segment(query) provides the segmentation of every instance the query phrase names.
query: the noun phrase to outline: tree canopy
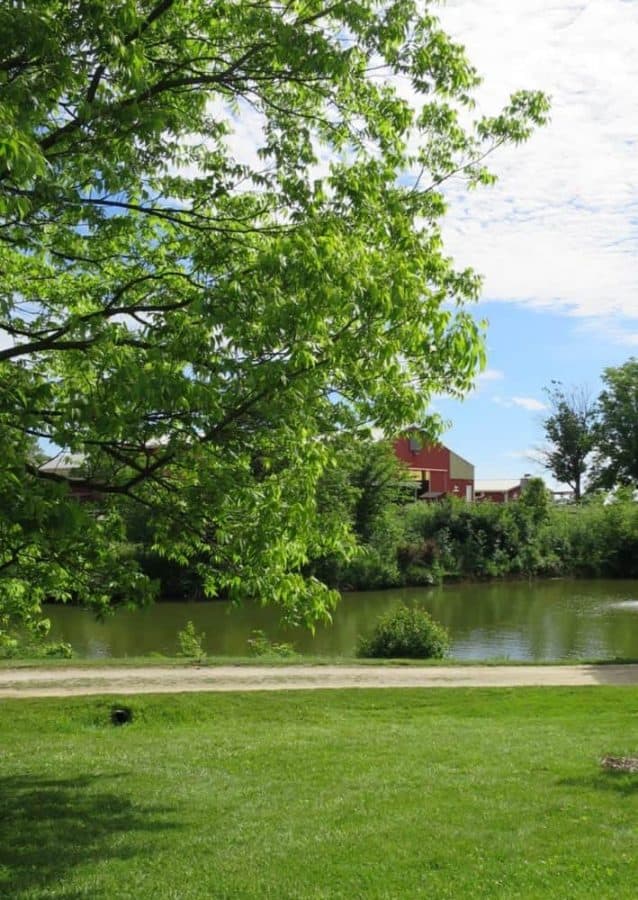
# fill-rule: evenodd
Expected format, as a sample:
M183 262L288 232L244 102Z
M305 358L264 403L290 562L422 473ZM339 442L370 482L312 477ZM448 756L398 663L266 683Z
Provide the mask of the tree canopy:
M559 482L569 485L573 489L575 501L579 501L582 493L582 480L587 471L589 458L594 447L596 437L597 405L585 388L566 389L560 382L554 381L546 391L550 409L542 424L548 445L537 452L540 460Z
M596 483L601 486L611 488L620 485L637 487L638 483L638 360L632 357L621 366L605 368L603 375L603 389L598 400L599 422L597 434Z
M407 0L216 2L198 0L27 0L0 8L0 507L0 630L21 619L36 621L43 598L75 599L105 607L114 599L141 599L145 585L123 552L122 510L132 503L146 509L158 551L179 561L197 558L208 592L278 603L290 620L310 622L327 613L332 595L300 571L310 556L338 549L344 532L319 526L315 513L317 480L331 462L333 436L375 425L388 433L412 421L435 427L427 412L432 392L462 393L483 361L480 328L464 306L478 295L480 280L473 271L457 271L441 246L440 221L445 212L444 181L455 175L473 185L494 180L483 160L499 144L524 141L547 116L547 99L537 92L516 92L504 110L483 118L472 111L478 75L426 6ZM97 499L77 503L63 474L38 468L33 441L46 450L81 454L74 485Z

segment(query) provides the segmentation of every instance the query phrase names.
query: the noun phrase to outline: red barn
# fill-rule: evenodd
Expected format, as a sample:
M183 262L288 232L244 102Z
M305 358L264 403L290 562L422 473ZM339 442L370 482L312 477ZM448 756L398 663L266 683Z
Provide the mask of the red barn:
M428 445L417 433L409 436L401 437L394 441L394 448L397 458L407 466L411 476L419 486L417 496L422 499L435 500L447 495L457 496L469 502L474 499L474 466L470 463L443 445Z

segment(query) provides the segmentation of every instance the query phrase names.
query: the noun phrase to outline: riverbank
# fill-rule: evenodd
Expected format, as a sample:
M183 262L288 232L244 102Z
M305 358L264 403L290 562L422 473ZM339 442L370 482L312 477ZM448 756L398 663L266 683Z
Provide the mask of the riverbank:
M240 667L279 668L297 665L308 667L401 667L432 668L452 667L465 668L488 667L533 667L606 666L615 665L622 666L638 664L638 657L601 659L592 658L520 661L507 658L491 658L479 660L448 657L441 659L397 659L296 655L292 657L262 656L231 657L227 656L210 656L197 660L181 657L168 657L157 654L152 656L129 657L71 658L50 658L39 656L0 659L0 671L10 669L18 670L39 668L48 670L65 669L156 668L163 667L185 669L216 667Z
M607 772L599 766L603 755L634 756L638 745L636 713L638 689L596 688L323 691L129 696L134 721L120 728L111 724L112 699L96 698L3 701L0 707L3 753L0 799L0 895L19 900L64 897L206 900L211 897L290 900L387 900L391 898L517 898L548 897L633 899L638 872L638 777Z
M409 688L414 689L451 688L592 686L596 685L619 686L638 685L638 665L488 666L374 666L335 665L313 666L288 664L280 666L140 666L92 668L73 667L33 667L0 669L0 698L59 697L110 694L122 695L209 692L233 692Z
M533 577L638 578L638 505L628 495L620 496L611 504L602 496L592 496L578 505L566 506L553 505L539 483L535 490L526 492L516 503L469 503L451 498L438 503L421 503L387 507L356 555L347 562L331 561L317 572L335 588L363 590L390 587L422 586L463 581Z

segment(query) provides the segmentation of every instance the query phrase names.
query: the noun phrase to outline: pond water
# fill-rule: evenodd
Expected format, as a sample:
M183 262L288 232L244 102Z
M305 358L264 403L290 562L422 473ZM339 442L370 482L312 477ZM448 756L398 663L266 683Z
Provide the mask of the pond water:
M354 656L358 636L369 634L378 616L404 601L419 604L449 629L452 641L451 656L458 659L558 660L581 657L601 659L638 658L638 581L583 581L556 579L548 581L450 585L433 588L413 588L345 594L336 611L332 626L319 626L314 636L306 630L281 628L276 608L248 606L237 608L221 602L195 603L162 602L143 610L121 612L101 624L89 612L73 607L49 606L46 612L52 622L51 640L68 640L79 657L124 657L160 653L173 656L177 648L176 634L190 618L199 632L206 632L205 649L210 655L247 656L247 640L254 629L262 629L271 640L291 642L302 655Z

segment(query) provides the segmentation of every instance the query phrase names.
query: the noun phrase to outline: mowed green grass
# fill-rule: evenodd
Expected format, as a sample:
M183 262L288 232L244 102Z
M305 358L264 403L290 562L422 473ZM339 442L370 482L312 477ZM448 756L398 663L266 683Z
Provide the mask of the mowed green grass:
M607 774L598 765L601 754L629 755L638 751L638 689L597 687L569 689L367 690L240 694L196 694L148 697L4 701L0 706L0 896L11 898L136 898L367 898L636 898L638 894L638 776ZM115 728L108 719L111 706L118 701L133 708L133 724Z

